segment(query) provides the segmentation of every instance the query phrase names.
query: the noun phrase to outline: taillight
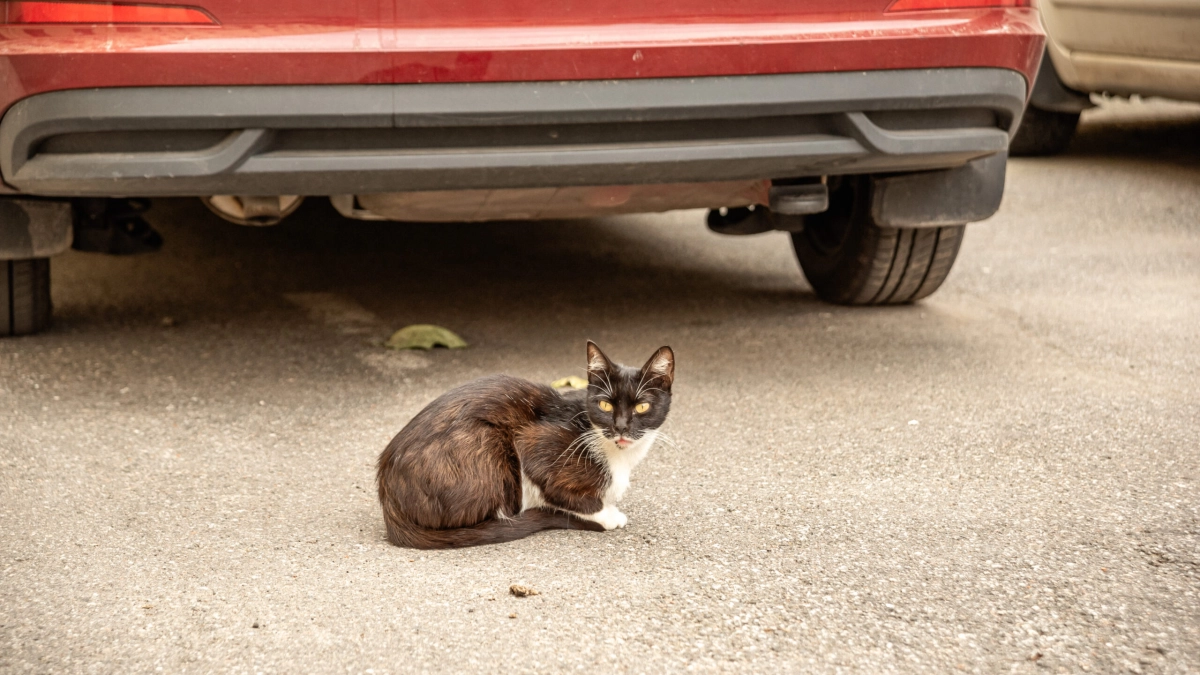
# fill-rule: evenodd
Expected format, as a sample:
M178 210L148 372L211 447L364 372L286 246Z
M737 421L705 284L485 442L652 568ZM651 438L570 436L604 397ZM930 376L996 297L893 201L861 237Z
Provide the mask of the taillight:
M100 2L0 1L4 23L11 24L191 24L214 25L218 22L204 10L192 7Z
M889 5L886 11L891 12L925 10L958 9L990 8L997 7L1033 7L1033 0L896 0Z

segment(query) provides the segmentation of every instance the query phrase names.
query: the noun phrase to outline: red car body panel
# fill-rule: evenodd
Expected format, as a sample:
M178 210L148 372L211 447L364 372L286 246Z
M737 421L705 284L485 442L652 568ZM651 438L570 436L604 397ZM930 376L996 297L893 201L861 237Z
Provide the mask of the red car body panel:
M211 0L202 4L221 24L213 26L0 25L0 112L29 95L64 89L147 86L475 82L591 80L849 71L950 67L993 67L1019 71L1031 83L1042 53L1043 38L1035 9L1005 8L885 13L886 3L877 0L795 3L761 0L738 3L682 2L648 3L632 0L605 3L462 0L455 2L251 2Z
M559 0L378 0L259 2L244 0L202 0L199 6L218 23L199 25L0 24L0 169L8 186L45 196L222 194L231 189L284 194L523 188L775 180L845 171L910 171L951 167L1002 151L1040 61L1044 40L1035 8L1005 7L887 12L890 0L741 1ZM423 106L442 131L415 134L401 130L411 106ZM623 109L578 125L578 115L611 106L615 99ZM430 84L403 93L403 111L388 97L391 87ZM338 107L332 126L306 113ZM96 142L106 131L128 132L117 145ZM371 115L387 109L399 116L381 127ZM135 140L165 138L177 139L152 148ZM474 120L472 132L453 131L462 120ZM230 134L219 141L204 135L206 128ZM364 140L355 129L376 128ZM313 110L297 110L299 98ZM539 83L570 84L539 89Z
M1045 44L1037 11L1020 0L977 0L986 7L888 12L890 0L663 0L200 0L194 8L160 2L118 9L126 23L112 24L118 10L99 0L0 2L0 203L27 215L0 224L0 260L52 255L23 244L43 235L27 214L57 200L78 199L53 226L85 232L85 250L117 252L129 197L200 197L233 222L279 221L293 196L324 197L347 218L397 220L471 220L587 217L615 213L709 208L709 227L726 235L822 227L799 219L827 212L872 248L885 246L871 227L897 229L890 251L808 245L819 275L834 273L866 288L830 291L830 297L870 303L917 300L939 286L961 240L961 225L994 215L1003 195L1008 146L1029 98ZM176 24L128 23L149 16ZM71 242L71 230L54 241Z

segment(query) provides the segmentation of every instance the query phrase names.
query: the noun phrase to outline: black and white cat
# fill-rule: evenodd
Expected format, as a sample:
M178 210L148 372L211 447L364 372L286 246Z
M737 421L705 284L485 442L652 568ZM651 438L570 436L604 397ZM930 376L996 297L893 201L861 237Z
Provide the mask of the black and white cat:
M380 455L377 470L378 489L389 541L395 545L426 549L459 547L511 541L544 529L607 530L626 526L628 518L616 507L628 488L631 470L647 455L670 409L675 357L670 347L659 348L640 370L611 362L594 343L587 342L588 388L562 394L547 386L503 375L481 378L441 395L413 418Z

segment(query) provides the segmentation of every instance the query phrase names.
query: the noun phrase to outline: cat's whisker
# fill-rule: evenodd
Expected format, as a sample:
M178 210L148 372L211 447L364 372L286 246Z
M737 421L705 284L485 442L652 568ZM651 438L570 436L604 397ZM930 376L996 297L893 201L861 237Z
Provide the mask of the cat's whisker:
M674 449L678 449L678 445L673 439L665 438L660 436L656 438L656 442L660 442L669 447Z
M559 460L563 460L584 440L584 435L580 435L571 442L559 455L553 464L557 464Z
M560 459L564 465L577 458L582 458L585 453L595 455L601 451L601 441L603 437L602 433L597 429L594 428L586 431L573 441L554 463L556 466Z
M600 461L597 462L605 472L611 476L611 467L607 461L604 461L603 454L603 443L605 439L604 435L597 428L592 435L589 444L589 451L593 457Z
M640 382L635 394L635 398L640 398L644 393L655 392L665 393L661 388L649 386L659 380L651 379L644 382Z
M680 447L676 439L660 429L655 437L656 441L661 441L670 447L676 449Z
M598 391L611 398L613 395L612 384L607 373L602 370L595 370L587 367L586 372L589 383L589 387L595 386ZM603 386L599 380L593 383L591 376L594 374L604 378Z
M585 453L590 453L594 452L592 445L594 442L590 437L591 432L585 432L568 446L568 451L563 458L562 462L564 466L577 458L582 458ZM555 465L559 464L556 460Z
M582 458L585 454L594 455L597 443L596 437L596 433L594 431L582 437L583 441L579 446L577 451L579 456Z
M645 384L646 373L642 372L638 385L636 388L635 399L641 398L642 393L642 388Z
M564 465L569 462L571 458L579 448L583 446L586 442L588 432L585 432L568 445L555 461L553 465L557 465L561 459Z
M607 372L602 372L606 385L607 394L611 397L613 389L612 384Z

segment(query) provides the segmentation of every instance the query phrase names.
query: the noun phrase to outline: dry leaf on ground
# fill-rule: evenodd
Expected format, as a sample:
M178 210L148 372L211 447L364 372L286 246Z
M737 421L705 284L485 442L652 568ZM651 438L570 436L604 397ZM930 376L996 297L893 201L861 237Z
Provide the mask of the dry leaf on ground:
M467 348L467 344L461 337L449 330L439 326L424 324L418 324L405 327L395 332L384 345L392 349L419 349L428 350L439 346L451 349Z
M579 389L586 389L588 386L588 381L577 376L569 376L552 382L551 386L556 389L564 388Z

